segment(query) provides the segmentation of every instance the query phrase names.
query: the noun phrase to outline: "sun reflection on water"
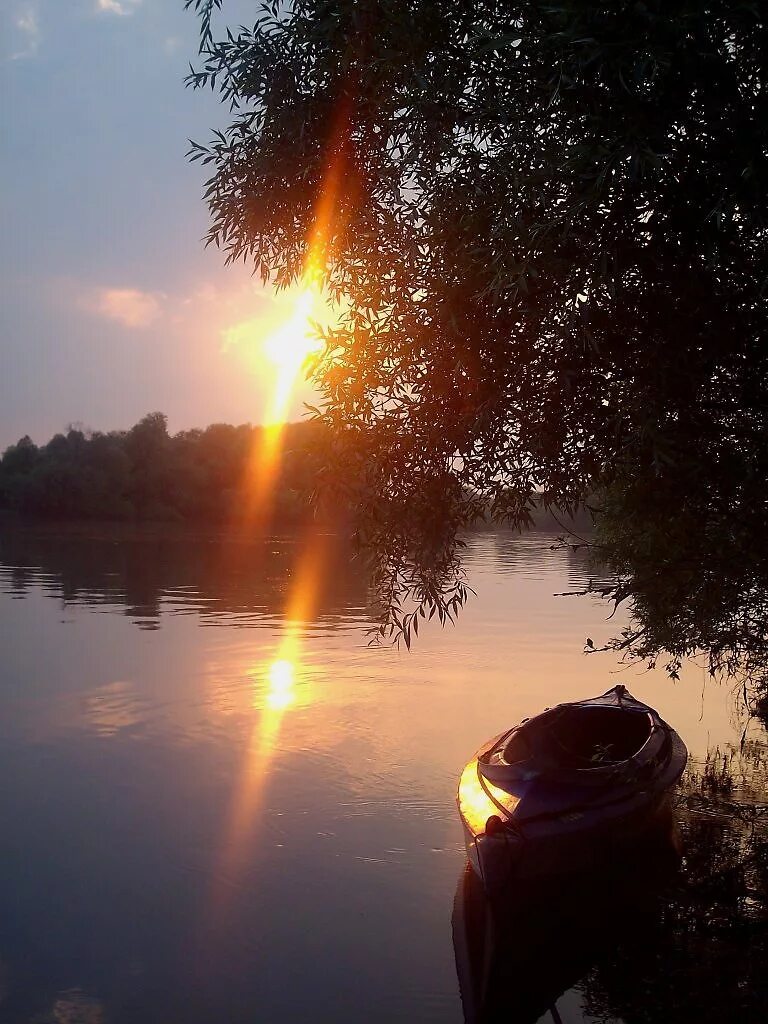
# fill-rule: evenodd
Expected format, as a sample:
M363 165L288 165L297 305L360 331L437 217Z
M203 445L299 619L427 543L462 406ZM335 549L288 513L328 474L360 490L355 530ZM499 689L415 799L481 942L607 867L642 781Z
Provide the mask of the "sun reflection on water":
M225 924L236 887L249 870L254 851L255 830L263 804L265 790L285 714L295 704L295 661L285 657L279 657L269 663L257 665L246 672L253 680L253 705L254 721L244 753L241 768L236 776L231 799L223 825L211 899L212 918L207 925L215 929Z
M311 703L311 689L304 680L308 669L304 647L306 624L316 612L318 594L326 578L333 539L331 535L313 532L306 536L298 557L285 611L285 618L279 644L268 661L260 661L247 669L246 674L252 681L251 701L252 727L243 753L241 766L235 777L231 799L223 822L211 901L213 918L207 925L215 929L226 924L233 896L242 880L252 873L254 858L258 855L257 831L262 815L266 791L286 716L299 708L306 709Z
M296 698L294 690L294 665L286 659L282 658L273 662L269 667L267 675L269 686L266 699L268 707L274 710L284 711L294 703Z

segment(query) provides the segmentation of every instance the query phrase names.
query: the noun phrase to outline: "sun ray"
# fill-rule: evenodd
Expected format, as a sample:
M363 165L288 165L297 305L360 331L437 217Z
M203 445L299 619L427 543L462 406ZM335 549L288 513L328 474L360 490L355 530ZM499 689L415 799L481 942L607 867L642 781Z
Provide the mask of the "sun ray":
M262 341L259 352L261 362L270 364L275 372L274 384L264 415L264 428L256 438L238 494L234 518L251 535L266 531L271 521L283 443L284 426L295 390L310 357L322 351L323 344L318 333L317 324L332 317L332 311L323 291L323 281L334 234L343 219L340 210L341 185L349 192L350 182L346 180L349 121L346 109L342 108L328 150L330 155L327 170L315 208L302 275L291 314L286 322ZM229 339L237 341L237 327Z
M254 681L253 699L256 715L224 822L211 899L213 920L208 924L222 924L226 919L229 902L253 855L253 837L263 804L266 784L285 716L298 703L303 652L303 637L306 624L316 612L320 589L326 576L334 541L332 534L313 531L305 536L286 607L284 623L279 644L271 659L265 664L254 666L248 673Z
M264 797L265 787L284 718L294 704L302 656L302 637L306 622L315 614L319 589L326 575L332 536L313 531L305 537L302 552L298 559L285 611L284 627L278 648L269 664L253 669L257 713L222 829L221 843L211 900L215 922L224 924L229 900L253 852L252 838ZM276 369L274 388L264 416L264 426L255 440L237 499L236 520L250 539L258 541L270 527L283 446L284 426L295 387L309 356L322 347L312 322L324 308L322 282L334 226L339 226L338 201L346 164L348 118L343 110L329 148L328 169L316 205L301 282L293 311L286 323L262 342L261 356Z

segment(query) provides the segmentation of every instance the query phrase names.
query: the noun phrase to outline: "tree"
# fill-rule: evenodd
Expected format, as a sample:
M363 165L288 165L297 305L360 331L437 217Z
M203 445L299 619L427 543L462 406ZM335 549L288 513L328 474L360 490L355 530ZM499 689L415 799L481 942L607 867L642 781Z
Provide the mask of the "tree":
M190 155L213 168L204 193L213 218L207 239L283 288L311 268L344 310L312 372L323 396L320 416L332 427L340 463L352 467L362 539L373 553L383 600L382 630L409 640L422 615L452 616L465 598L458 532L484 512L522 526L536 501L568 510L596 492L604 548L623 573L606 596L634 602L638 626L616 643L644 657L656 656L660 642L681 654L698 647L715 652L713 667L733 665L747 643L757 675L768 665L765 623L768 564L746 556L762 550L767 513L765 484L768 347L766 341L768 103L766 16L759 5L723 0L500 2L496 0L303 0L265 5L251 28L215 32L220 0L185 0L201 18L201 66L188 76L191 86L218 88L232 118L206 145L194 143ZM713 551L719 555L702 595L699 571ZM665 613L683 604L691 611L670 621Z
M249 479L254 450L259 450L264 428L249 425L212 424L204 430L188 430L169 436L165 414L157 412L146 415L128 431L98 432L69 428L67 434L57 434L40 449L26 436L5 451L0 460L0 507L27 515L64 519L79 518L196 521L233 525L242 518L243 491ZM284 450L280 471L275 478L275 501L267 524L277 528L308 522L316 512L311 500L327 440L323 426L308 421L283 425ZM346 512L337 504L323 513L324 522L339 522Z
M2 465L4 472L10 475L27 473L33 468L39 457L39 450L29 436L25 435L14 445L9 446L2 455Z

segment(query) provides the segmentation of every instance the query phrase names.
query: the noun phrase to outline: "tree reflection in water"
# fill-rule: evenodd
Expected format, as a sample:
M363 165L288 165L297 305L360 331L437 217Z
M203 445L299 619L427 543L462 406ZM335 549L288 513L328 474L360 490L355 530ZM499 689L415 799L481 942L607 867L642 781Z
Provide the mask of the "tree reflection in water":
M0 532L0 562L2 591L22 598L30 588L41 585L65 605L120 608L142 629L159 629L162 613L196 612L204 622L208 615L243 625L267 615L283 615L287 592L303 552L321 540L330 562L317 595L316 615L330 624L348 615L350 609L364 607L369 599L367 580L349 545L338 539L328 544L333 535L314 526L263 539L246 540L223 532L172 525L90 524L8 526Z
M523 885L512 904L490 907L475 876L468 869L459 882L453 916L454 944L466 1024L557 1022L625 1022L629 1024L752 1022L768 1020L768 816L765 811L768 748L764 738L747 742L742 750L714 751L703 764L693 765L681 784L678 830L650 838L644 849L592 877L545 885L536 892Z

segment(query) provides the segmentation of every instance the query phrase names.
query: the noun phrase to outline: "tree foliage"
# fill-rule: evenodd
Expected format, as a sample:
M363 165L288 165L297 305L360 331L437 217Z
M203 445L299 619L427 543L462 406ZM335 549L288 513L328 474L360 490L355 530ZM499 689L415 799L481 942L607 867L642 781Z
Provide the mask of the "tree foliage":
M72 427L39 448L27 436L5 450L0 461L0 508L52 518L90 518L114 520L152 520L237 523L247 505L252 455L260 450L263 428L244 425L215 424L169 435L165 415L157 412L146 415L128 431L88 432ZM278 526L303 521L313 516L312 495L324 460L325 432L320 424L298 423L283 427L283 456L266 525Z
M422 614L451 615L464 599L457 534L487 506L500 519L523 525L538 492L546 503L569 509L588 494L601 493L605 551L623 572L612 598L633 600L639 628L617 642L647 657L662 644L681 654L698 647L714 652L713 667L731 664L749 646L753 671L766 666L765 621L768 566L758 552L764 547L768 357L765 292L768 275L765 190L768 153L767 26L761 5L731 0L465 2L461 0L302 0L260 7L252 26L223 30L223 0L186 0L201 18L201 58L189 84L217 89L232 111L227 125L190 153L212 170L205 192L212 218L208 240L282 287L300 277L310 250L321 255L325 285L344 310L313 372L324 397L320 414L332 431L359 509L364 539L374 553L386 609L382 628L407 637Z

